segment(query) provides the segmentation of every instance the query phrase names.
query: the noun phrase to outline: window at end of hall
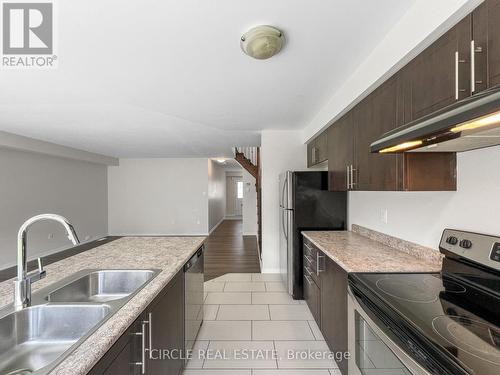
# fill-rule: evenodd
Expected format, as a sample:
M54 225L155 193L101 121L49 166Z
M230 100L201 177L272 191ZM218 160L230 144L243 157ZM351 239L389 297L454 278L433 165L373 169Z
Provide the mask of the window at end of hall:
M242 181L238 181L237 184L237 197L238 199L242 199L243 197L243 183Z

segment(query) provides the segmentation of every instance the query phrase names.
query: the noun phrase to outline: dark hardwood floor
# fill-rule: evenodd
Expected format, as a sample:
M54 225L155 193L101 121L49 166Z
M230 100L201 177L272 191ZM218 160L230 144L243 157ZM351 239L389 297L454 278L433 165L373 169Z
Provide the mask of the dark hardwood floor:
M205 280L207 281L228 273L260 273L260 264L258 256L257 241L257 236L242 236L242 220L225 220L219 226L208 238L205 244Z

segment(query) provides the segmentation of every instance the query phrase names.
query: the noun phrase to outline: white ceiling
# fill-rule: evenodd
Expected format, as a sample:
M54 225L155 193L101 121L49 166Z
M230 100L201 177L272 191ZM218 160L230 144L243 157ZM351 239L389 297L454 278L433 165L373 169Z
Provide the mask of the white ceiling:
M261 129L303 129L327 100L374 48L415 0L254 0L250 1L226 0L148 0L134 1L110 0L93 2L74 0L70 2L58 1L57 17L58 21L59 66L56 70L36 71L0 71L0 130L6 131L115 157L200 157L231 156L231 146L259 145ZM240 35L251 27L260 24L270 24L283 29L288 42L280 54L270 60L260 61L252 59L242 53L239 46Z

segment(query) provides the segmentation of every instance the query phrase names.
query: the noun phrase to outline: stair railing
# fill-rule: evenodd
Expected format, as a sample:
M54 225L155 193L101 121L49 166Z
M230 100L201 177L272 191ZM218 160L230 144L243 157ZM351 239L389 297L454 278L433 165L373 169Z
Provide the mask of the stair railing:
M257 165L258 162L257 157L257 151L258 147L250 146L246 147L234 147L233 151L234 151L235 155L235 157L237 153L241 153L246 158L254 165Z

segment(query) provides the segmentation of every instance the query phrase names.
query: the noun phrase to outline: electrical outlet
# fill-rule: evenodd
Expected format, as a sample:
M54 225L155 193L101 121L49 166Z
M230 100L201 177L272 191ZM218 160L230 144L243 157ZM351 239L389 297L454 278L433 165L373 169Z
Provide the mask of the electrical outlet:
M381 209L380 212L380 221L385 224L389 223L388 222L388 210L386 209Z
M49 233L48 235L48 239L51 240L54 238L54 234L53 233Z

